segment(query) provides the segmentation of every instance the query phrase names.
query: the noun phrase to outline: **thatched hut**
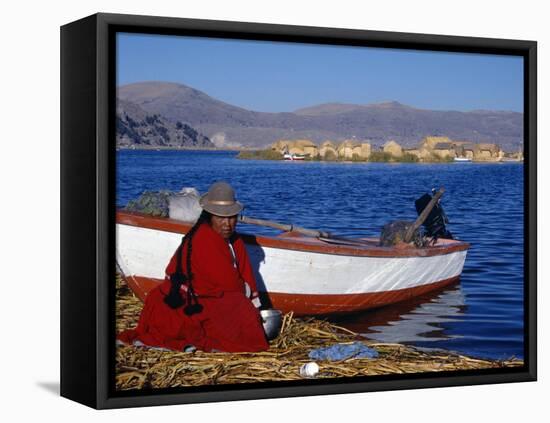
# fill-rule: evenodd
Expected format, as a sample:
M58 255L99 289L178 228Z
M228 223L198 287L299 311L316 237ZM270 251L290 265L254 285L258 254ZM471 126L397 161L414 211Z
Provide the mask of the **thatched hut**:
M303 139L297 140L279 140L271 145L271 149L279 152L283 154L287 152L291 154L308 154L313 157L317 156L318 152L317 153L318 147L312 141Z
M304 154L308 155L310 157L314 158L318 156L319 154L319 148L314 144L310 145L307 145L303 147Z
M353 156L354 150L355 147L359 147L359 152L360 150L360 145L350 140L346 140L340 144L337 148L337 153L339 158L347 160L351 160Z
M409 154L417 157L420 158L420 149L416 148L409 148L403 150L404 154Z
M319 151L319 156L324 159L335 159L338 157L338 153L335 144L330 141L326 141L321 144Z
M396 142L392 140L390 140L383 145L383 152L389 153L395 157L401 157L403 154L403 148Z
M422 139L419 145L419 150L423 148L430 150L433 150L436 145L440 143L451 143L451 139L445 136L427 136Z
M498 145L494 144L482 143L477 145L478 149L477 154L473 157L477 160L490 160L499 158L499 152L501 151Z
M403 149L403 153L406 154L416 157L421 162L430 160L432 156L430 151L425 148L411 148L407 149Z
M282 152L286 149L291 150L289 149L296 148L302 150L306 147L317 147L312 141L308 140L298 139L300 140L279 140L272 144L271 145L271 149Z
M434 145L433 149L433 153L439 157L442 158L450 157L452 158L456 157L456 151L455 146L453 143L449 142L441 142Z
M314 143L310 140L302 139L298 139L300 140L294 140L293 143L295 147L298 147L303 149L307 147L317 147L315 143Z
M457 147L457 156L464 157L471 159L473 159L477 155L478 149L477 145L473 143L466 143Z
M524 154L522 150L519 151L515 153L512 153L512 157L518 159L516 160L523 161L524 159Z
M288 144L292 142L288 140L279 140L271 144L271 149L282 153L283 152L289 147Z
M365 142L360 144L360 157L363 159L367 159L370 157L372 149L371 144L367 142Z

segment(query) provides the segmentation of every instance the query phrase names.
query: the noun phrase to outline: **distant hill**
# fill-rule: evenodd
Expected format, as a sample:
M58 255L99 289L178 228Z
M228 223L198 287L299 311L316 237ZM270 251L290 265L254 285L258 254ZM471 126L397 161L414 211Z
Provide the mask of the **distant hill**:
M400 108L413 110L412 108L395 101L389 102L366 105L362 105L339 103L327 103L310 107L302 108L293 112L296 114L304 116L321 116L334 115L362 111L367 112L375 109L384 110L382 109Z
M118 98L117 103L116 138L118 147L135 145L136 146L141 146L196 147L214 147L213 143L205 136L187 124L180 121L173 122L156 113L148 113L136 104Z
M489 111L436 111L419 109L396 102L362 105L335 103L324 104L300 109L293 112L275 113L255 112L225 103L186 85L164 82L142 82L119 87L118 96L122 99L136 105L148 113L157 114L171 122L184 122L203 134L218 146L237 146L264 147L279 139L309 139L318 143L327 140L340 141L346 139L369 140L375 145L381 145L391 139L407 147L416 146L424 136L447 136L454 140L466 140L475 142L498 143L505 151L517 151L523 145L523 114L515 112Z

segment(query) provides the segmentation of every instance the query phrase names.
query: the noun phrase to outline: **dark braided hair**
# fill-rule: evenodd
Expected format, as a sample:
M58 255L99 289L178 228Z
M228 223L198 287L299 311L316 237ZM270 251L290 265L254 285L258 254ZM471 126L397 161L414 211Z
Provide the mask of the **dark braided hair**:
M170 275L171 285L169 293L164 298L164 302L173 309L179 308L185 304L184 312L188 315L199 313L202 311L202 307L199 303L192 284L193 275L191 269L192 240L199 227L204 223L209 223L211 219L211 214L203 210L197 221L186 235L182 238L182 242L176 251L176 271ZM188 244L186 259L186 266L187 274L183 273L181 259L183 249L186 243ZM180 290L181 286L186 283L187 285L187 296L186 301L182 296Z

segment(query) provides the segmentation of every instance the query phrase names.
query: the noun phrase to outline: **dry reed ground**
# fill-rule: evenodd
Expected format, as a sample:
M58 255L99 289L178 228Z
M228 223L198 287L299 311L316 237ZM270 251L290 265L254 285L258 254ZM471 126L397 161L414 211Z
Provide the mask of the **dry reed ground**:
M334 362L326 361L318 362L320 369L317 379L361 376L497 368L523 366L523 361L515 359L503 361L482 360L446 352L426 352L404 345L371 342L348 330L317 319L296 319L291 313L284 316L281 335L270 343L269 351L258 353L207 353L199 351L192 353L165 351L133 346L116 346L116 389L121 390L261 382L301 380L299 367L310 361L308 354L313 348L361 340L368 346L377 350L379 354L378 359L351 359ZM123 280L117 277L116 316L116 332L136 327L142 306L141 302L129 289Z

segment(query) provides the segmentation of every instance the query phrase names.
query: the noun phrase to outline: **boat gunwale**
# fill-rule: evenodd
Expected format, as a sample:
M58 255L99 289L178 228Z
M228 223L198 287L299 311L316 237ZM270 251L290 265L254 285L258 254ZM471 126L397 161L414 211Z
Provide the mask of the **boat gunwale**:
M399 249L390 247L343 245L326 243L310 237L271 236L257 235L238 233L246 244L272 248L324 254L363 257L406 258L411 257L428 257L445 255L468 250L469 243L456 240L446 240L445 245L425 248L409 248ZM116 223L125 225L175 233L184 234L191 228L192 224L177 220L163 217L156 217L136 212L131 212L123 210L116 210Z

